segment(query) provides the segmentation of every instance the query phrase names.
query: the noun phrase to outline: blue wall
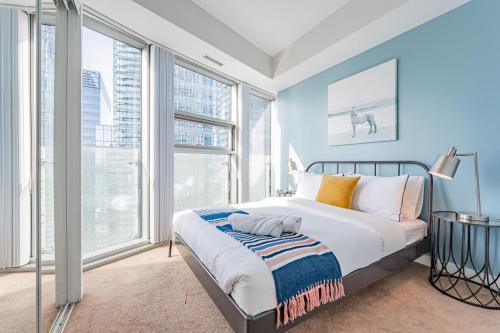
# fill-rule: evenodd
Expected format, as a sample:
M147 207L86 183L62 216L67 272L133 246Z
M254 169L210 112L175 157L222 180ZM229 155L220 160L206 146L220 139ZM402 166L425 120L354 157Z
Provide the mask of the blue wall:
M437 154L444 152L452 145L465 152L477 150L479 154L483 212L500 217L500 0L474 0L469 3L431 21L282 91L278 95L278 120L282 129L281 187L290 182L287 173L287 160L294 150L303 166L315 160L372 160L412 159L431 165ZM383 62L396 57L398 61L398 141L329 147L327 141L327 85ZM472 159L463 159L454 181L436 179L434 209L475 210ZM500 267L500 236L495 234L493 240L495 266Z

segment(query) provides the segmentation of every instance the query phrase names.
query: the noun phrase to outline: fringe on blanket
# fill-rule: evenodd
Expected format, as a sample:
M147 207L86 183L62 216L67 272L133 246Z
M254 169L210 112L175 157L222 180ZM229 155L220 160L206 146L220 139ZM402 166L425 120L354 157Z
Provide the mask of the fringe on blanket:
M304 291L299 292L298 294L277 305L276 309L277 315L276 328L286 324L317 308L321 305L335 301L345 296L342 280L338 280L334 281L328 281L316 284Z

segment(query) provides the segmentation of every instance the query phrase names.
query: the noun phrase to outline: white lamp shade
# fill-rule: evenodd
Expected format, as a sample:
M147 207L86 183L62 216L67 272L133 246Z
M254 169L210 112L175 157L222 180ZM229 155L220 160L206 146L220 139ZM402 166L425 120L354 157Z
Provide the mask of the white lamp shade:
M298 169L297 170L297 165L295 161L293 161L290 157L288 164L288 173L291 174L295 173Z
M457 158L449 154L443 154L438 156L431 169L429 172L431 175L450 180L453 179L457 169L460 163L460 159Z

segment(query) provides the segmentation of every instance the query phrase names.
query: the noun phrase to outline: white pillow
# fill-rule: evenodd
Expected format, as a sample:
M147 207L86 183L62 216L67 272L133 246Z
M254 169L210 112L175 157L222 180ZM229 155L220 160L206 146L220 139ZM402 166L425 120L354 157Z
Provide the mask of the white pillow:
M391 177L361 176L353 196L352 209L358 210L385 217L398 222L401 221L402 216L401 211L402 211L403 197L409 176L404 174L403 176Z
M410 176L404 193L402 209L402 215L404 219L411 219L409 220L417 219L420 215L423 207L424 195L424 177L420 176Z
M295 194L295 197L307 199L311 200L315 200L318 191L321 183L322 178L322 174L311 173L305 172L300 172L298 176L298 185L297 190Z
M300 172L298 176L298 187L296 192L295 197L307 199L311 200L315 200L320 187L323 175L321 174L305 172ZM344 174L338 174L334 176L341 176Z

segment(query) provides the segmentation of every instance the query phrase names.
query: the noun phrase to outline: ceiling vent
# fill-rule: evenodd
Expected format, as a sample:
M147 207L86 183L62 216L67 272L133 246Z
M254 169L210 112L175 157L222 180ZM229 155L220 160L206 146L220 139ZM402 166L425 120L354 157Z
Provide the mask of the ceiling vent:
M207 55L205 55L202 57L209 61L219 66L223 66L223 63L222 63L211 57Z

